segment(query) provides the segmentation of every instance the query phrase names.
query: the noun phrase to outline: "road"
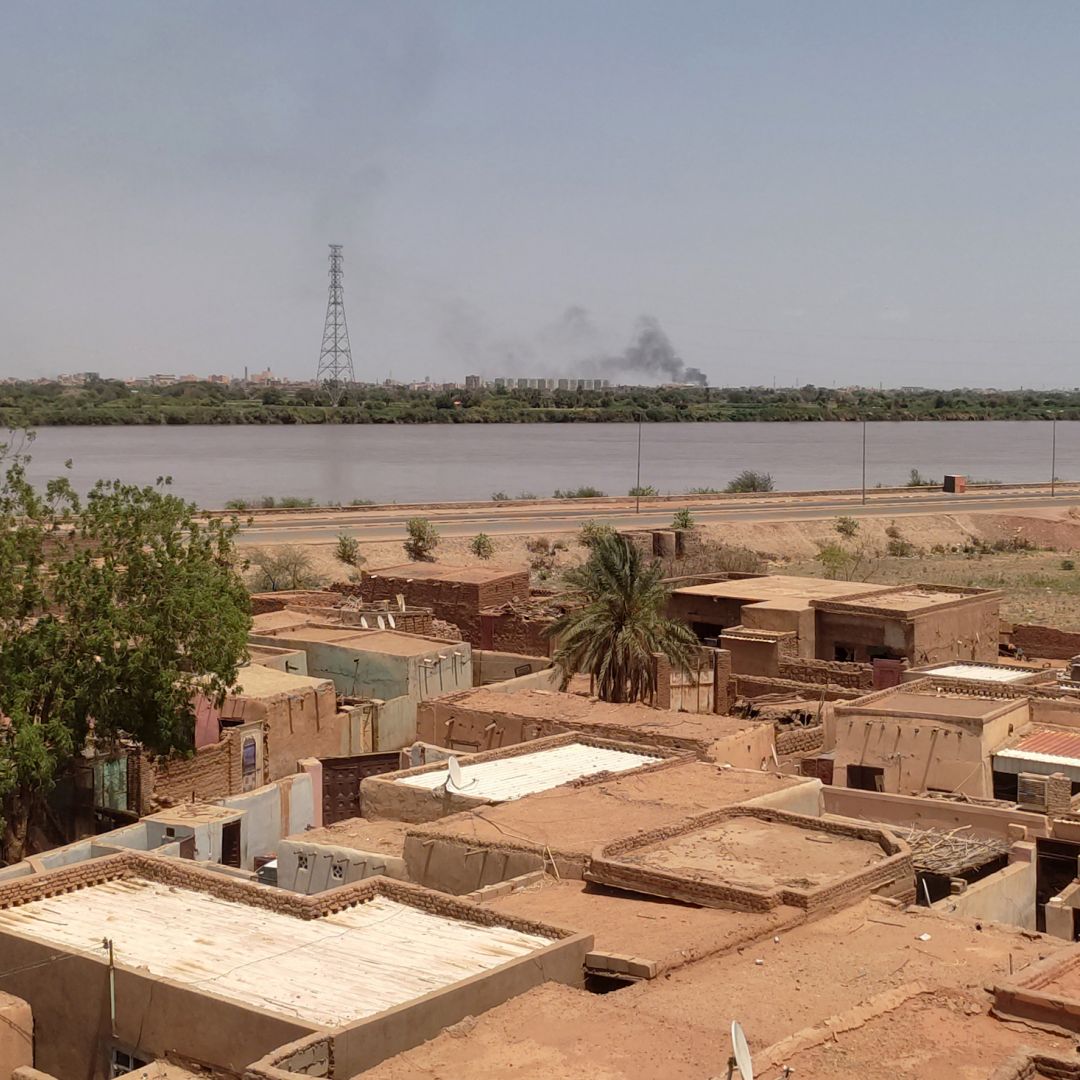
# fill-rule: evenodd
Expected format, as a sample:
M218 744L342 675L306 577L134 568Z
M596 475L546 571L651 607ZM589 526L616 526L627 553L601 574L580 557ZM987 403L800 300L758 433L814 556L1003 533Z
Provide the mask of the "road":
M689 505L697 522L821 520L844 514L855 516L893 516L911 514L1041 510L1080 506L1080 492L1073 486L1051 498L1048 489L1006 490L955 495L935 492L868 494L865 506L858 491L847 495L809 496L790 493L738 501L720 497L706 501L699 498L658 504L643 499L640 513L635 513L633 499L607 504L530 505L526 504L434 508L422 511L415 508L328 509L256 518L240 535L242 544L329 543L344 531L363 542L403 540L407 518L419 514L430 519L444 536L535 534L574 531L591 519L620 529L669 527L676 509Z

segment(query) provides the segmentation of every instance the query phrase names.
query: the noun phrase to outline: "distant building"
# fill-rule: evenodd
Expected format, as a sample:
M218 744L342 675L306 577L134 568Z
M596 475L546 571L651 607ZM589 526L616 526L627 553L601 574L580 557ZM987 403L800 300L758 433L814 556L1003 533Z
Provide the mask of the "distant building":
M481 376L474 374L466 375L465 382L465 390L476 390L481 388L482 384Z

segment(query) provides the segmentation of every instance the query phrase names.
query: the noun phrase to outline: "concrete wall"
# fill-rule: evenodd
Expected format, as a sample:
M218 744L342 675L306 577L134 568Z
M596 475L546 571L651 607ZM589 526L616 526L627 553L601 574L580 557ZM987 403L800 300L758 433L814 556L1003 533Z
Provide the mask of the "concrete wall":
M360 850L355 847L310 843L300 839L285 839L278 846L277 854L278 870L277 879L278 887L307 895L311 895L378 875L401 880L409 880L404 859L381 852ZM307 867L300 866L302 856L306 856Z
M472 673L474 686L483 686L528 676L533 673L552 668L552 661L546 656L527 655L513 652L504 652L486 649L472 649Z
M8 1078L15 1069L25 1067L33 1066L33 1016L29 1004L19 998L6 993L0 993L0 1078Z
M277 851L282 838L315 826L315 799L321 799L321 791L315 792L311 776L305 773L297 773L276 783L248 793L222 800L222 805L242 811L241 830L241 867L253 870L256 856L270 855Z
M934 910L951 916L991 921L1020 927L1033 932L1036 928L1036 861L1032 860L1011 863L1002 869L968 886L964 892L944 898L933 905Z

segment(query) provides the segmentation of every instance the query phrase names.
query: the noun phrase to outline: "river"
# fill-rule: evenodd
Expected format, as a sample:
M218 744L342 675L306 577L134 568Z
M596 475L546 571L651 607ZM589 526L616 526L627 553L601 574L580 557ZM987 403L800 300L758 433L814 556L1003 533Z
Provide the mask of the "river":
M61 427L40 429L32 448L31 475L38 480L65 473L64 461L71 459L70 478L83 491L98 477L147 483L170 474L175 492L205 507L220 507L229 499L296 495L324 503L362 499L384 502L485 499L497 491L548 496L556 489L592 485L609 494L624 495L636 482L638 428L623 424L540 424L526 425ZM641 481L665 493L682 493L692 487L721 487L743 468L772 473L777 489L858 488L862 471L862 424L861 423L741 423L647 424L642 426ZM1044 482L1050 479L1052 431L1050 422L967 422L867 423L867 485L904 484L912 467L937 480L946 472L1005 482ZM1057 476L1080 480L1080 423L1057 423Z

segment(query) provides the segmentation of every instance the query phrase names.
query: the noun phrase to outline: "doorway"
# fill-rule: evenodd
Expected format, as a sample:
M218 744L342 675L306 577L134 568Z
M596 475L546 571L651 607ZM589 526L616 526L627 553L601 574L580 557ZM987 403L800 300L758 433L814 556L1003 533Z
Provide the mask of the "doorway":
M221 861L222 865L241 868L241 822L237 820L226 824L222 827L222 840Z
M847 787L853 789L877 792L884 792L884 768L858 765L847 765Z

